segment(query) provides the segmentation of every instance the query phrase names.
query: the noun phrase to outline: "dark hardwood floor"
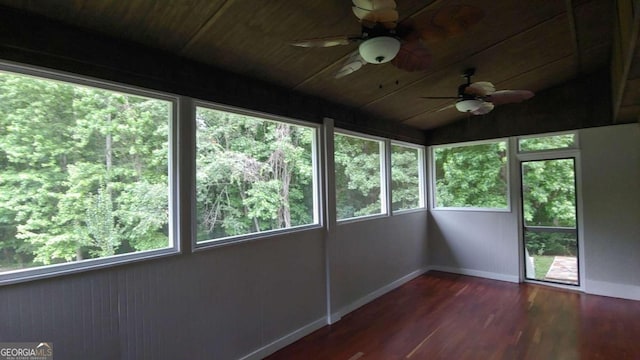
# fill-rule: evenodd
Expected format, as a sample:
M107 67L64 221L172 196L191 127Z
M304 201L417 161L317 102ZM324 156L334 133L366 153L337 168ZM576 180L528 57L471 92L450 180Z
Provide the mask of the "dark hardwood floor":
M335 324L323 328L270 356L268 360L287 359L342 359L346 360L367 359L574 359L640 359L640 302L597 296L531 284L518 284L437 272L429 272L347 315Z

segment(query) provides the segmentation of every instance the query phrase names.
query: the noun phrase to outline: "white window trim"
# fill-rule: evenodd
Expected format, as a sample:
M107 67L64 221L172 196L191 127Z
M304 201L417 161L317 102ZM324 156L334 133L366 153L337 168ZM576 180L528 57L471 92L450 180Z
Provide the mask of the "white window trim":
M390 216L390 207L388 204L389 199L388 182L390 179L390 163L387 168L387 163L389 148L388 144L389 140L385 138L351 131L342 129L334 129L334 135L341 135L365 140L376 141L380 143L380 190L381 212L379 213L352 217L341 219L337 219L337 207L332 211L336 212L336 217L338 225L379 218L382 218ZM334 168L334 175L335 173L335 166Z
M582 168L581 153L578 140L578 132L565 132L561 133L547 133L528 136L534 138L562 134L575 133L574 147L539 151L518 152L514 158L513 164L519 171L513 176L517 178L518 189L514 190L519 194L514 198L517 203L518 232L519 272L520 282L525 282L566 289L584 291L586 279L585 271L587 259L585 259L584 222L582 183ZM522 162L552 160L557 159L573 159L574 164L576 191L576 208L577 224L576 228L578 239L578 262L579 284L578 286L531 279L527 279L525 273L523 216L521 190L521 177L520 172ZM518 141L520 137L514 138L512 149L516 150L520 148Z
M321 124L313 123L296 119L226 105L208 101L194 99L191 104L192 117L186 120L195 122L196 107L227 112L253 117L267 121L284 123L292 125L311 128L315 131L312 144L312 160L313 212L314 222L287 228L268 230L199 241L197 240L196 186L195 174L197 165L195 159L197 130L194 125L193 138L193 149L194 153L193 160L193 182L191 218L191 249L196 252L214 248L263 239L285 234L313 230L323 227L320 181L321 174L319 167L321 162L319 146L321 137Z
M169 245L165 248L135 252L79 261L20 269L0 273L0 286L34 280L84 272L90 270L103 268L175 255L181 253L181 248L178 234L180 234L178 219L177 156L178 142L177 129L180 100L178 96L137 87L44 68L24 65L6 61L0 61L0 71L8 72L35 77L47 80L59 81L75 85L86 86L131 95L167 101L172 104L168 143L169 154L168 161Z
M430 211L448 211L467 212L471 211L476 212L510 213L512 211L511 190L511 170L509 165L512 157L511 150L511 138L499 138L495 139L491 139L475 141L454 143L430 146L429 151L430 189L429 195L431 204ZM506 155L507 157L505 166L506 168L506 200L507 204L505 208L468 207L440 207L436 206L436 202L437 190L436 185L435 158L434 153L435 149L444 148L461 147L496 143L503 142L506 144Z

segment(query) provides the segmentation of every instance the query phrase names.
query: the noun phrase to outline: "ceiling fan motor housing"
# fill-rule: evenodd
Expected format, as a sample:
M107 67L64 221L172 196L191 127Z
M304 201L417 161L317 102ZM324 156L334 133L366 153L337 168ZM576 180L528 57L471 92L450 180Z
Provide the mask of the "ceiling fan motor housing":
M464 113L473 112L479 109L482 105L484 101L480 99L478 99L476 95L466 93L466 89L471 83L471 78L475 73L475 68L470 68L465 70L462 76L467 79L467 82L459 85L458 90L458 99L455 105L457 110Z
M359 46L359 51L362 58L369 63L376 64L382 64L390 61L396 56L399 51L401 44L399 40L395 35L395 31L385 28L381 24L377 24L372 28L363 27L362 36L364 40Z
M482 100L473 98L469 99L464 99L464 98L457 101L455 106L458 111L466 113L469 112L473 112L479 109L482 105L484 101Z
M378 37L370 38L361 43L359 47L359 52L363 59L369 63L378 64L389 62L396 56L400 48L400 41L394 37L388 36L380 36Z

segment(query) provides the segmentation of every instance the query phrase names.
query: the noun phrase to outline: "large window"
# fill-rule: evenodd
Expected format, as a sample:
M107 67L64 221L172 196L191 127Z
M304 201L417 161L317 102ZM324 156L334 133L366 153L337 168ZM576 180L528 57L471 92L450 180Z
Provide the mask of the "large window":
M197 242L201 243L239 236L318 223L315 149L317 128L260 118L243 114L198 106L196 110L197 140L196 169L196 180Z
M423 175L424 171L423 166L423 149L419 147L392 143L391 146L391 171L392 177L391 181L392 199L392 211L398 211L419 208L424 206Z
M441 146L433 148L433 155L435 183L434 199L436 208L469 208L506 209L508 205L508 192L507 147L506 141L495 141L466 145Z
M69 270L63 265L96 264L133 258L123 254L148 254L153 250L173 248L170 184L170 143L169 138L175 100L132 90L111 90L0 70L0 275L1 280L14 278L27 270L58 269ZM97 259L107 260L96 263Z
M334 137L335 174L337 214L336 215L338 220L386 213L385 192L385 181L383 168L384 160L384 142L367 138L340 133L336 133Z

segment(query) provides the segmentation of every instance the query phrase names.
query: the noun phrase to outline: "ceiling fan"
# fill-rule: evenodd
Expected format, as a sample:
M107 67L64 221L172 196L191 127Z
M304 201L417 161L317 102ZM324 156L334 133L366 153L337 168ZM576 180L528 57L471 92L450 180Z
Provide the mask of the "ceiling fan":
M394 66L407 71L418 71L427 69L431 62L431 55L424 43L460 34L482 19L484 15L481 9L466 5L455 5L445 7L419 15L419 19L409 19L398 23L399 16L396 7L396 0L352 0L353 4L352 11L362 25L361 35L353 35L334 36L293 41L291 45L301 47L327 47L360 43L358 49L349 55L340 70L334 75L337 79L359 70L366 63L377 64L391 62Z
M475 73L475 68L471 68L464 71L462 77L466 78L466 83L461 84L458 88L458 95L455 97L420 97L424 99L456 99L455 103L447 106L438 110L441 111L455 107L458 111L475 115L483 115L488 113L494 109L495 105L499 105L511 103L518 103L533 97L534 93L528 90L502 90L496 91L494 86L491 82L483 81L471 83L471 78Z

